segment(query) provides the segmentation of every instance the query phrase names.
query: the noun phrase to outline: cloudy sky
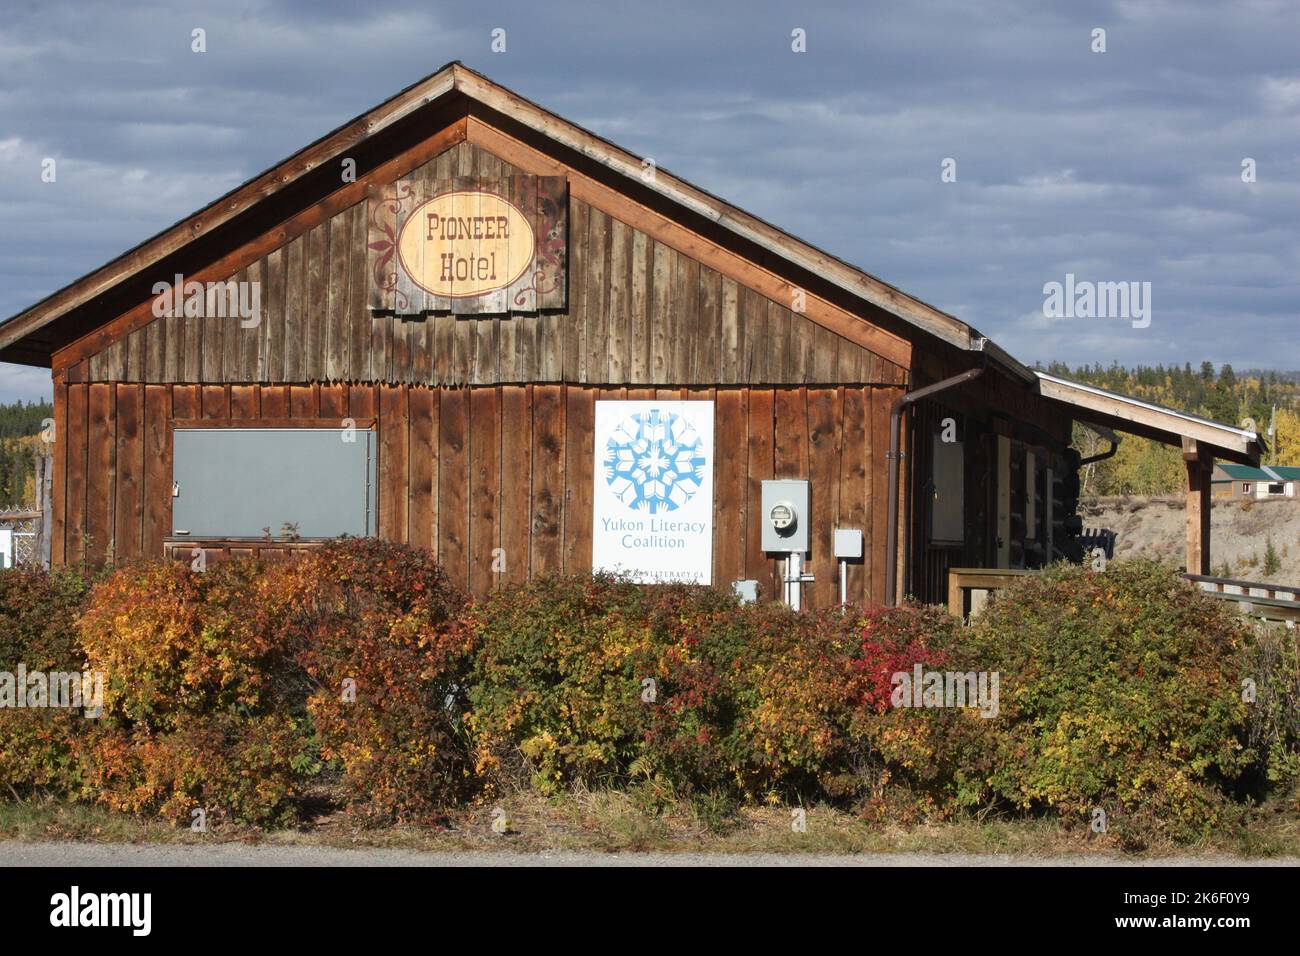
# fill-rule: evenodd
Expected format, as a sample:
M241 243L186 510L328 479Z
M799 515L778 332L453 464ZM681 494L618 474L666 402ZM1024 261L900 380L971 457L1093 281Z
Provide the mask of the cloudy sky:
M0 27L0 318L11 315L184 216L448 61L457 59L588 128L978 327L1024 361L1231 362L1237 367L1300 368L1300 5L1293 0L1083 3L1011 2L784 3L734 2L549 3L236 0L118 4L7 1ZM1151 322L1144 329L1123 318L1044 318L1044 285L1069 273L1082 281L1151 283ZM0 401L49 395L48 372L0 364ZM191 52L193 29L206 30L207 53ZM57 182L41 182L45 157L57 160ZM492 30L505 30L506 51L492 52ZM791 50L795 29L806 31L806 53ZM1255 183L1242 182L1245 159L1254 160ZM945 159L955 160L955 181L942 181ZM1094 52L1096 29L1104 29L1105 52Z

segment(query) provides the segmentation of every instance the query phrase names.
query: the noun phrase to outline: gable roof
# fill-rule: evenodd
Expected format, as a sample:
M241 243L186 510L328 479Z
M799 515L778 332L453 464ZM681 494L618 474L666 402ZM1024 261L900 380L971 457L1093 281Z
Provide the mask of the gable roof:
M649 190L680 214L724 231L759 258L785 264L790 274L811 276L834 287L850 301L875 307L916 335L979 356L1044 398L1063 404L1076 419L1132 432L1174 444L1188 438L1212 446L1221 457L1257 463L1261 445L1255 433L1031 370L968 324L656 166L654 177L643 177L643 160L600 136L561 118L454 60L182 220L0 324L0 360L49 367L56 351L80 340L83 346L113 318L148 301L148 274L171 278L171 268L187 251L203 245L220 250L239 223L264 231L279 228L310 180L332 183L331 202L342 196L332 162L364 152L370 143L391 134L408 148L429 140L431 124L465 121L476 105L605 169L630 190ZM278 202L282 207L259 218L259 211ZM859 315L865 329L871 321Z
M189 216L0 324L0 360L49 366L53 352L112 318L119 305L108 305L112 293L192 244L210 237L264 203L291 190L306 177L396 125L458 99L480 104L648 189L798 269L808 271L861 301L873 305L915 330L958 349L982 352L1022 382L1033 383L1033 373L966 323L907 294L872 275L657 167L653 179L643 178L643 159L552 113L454 61L316 141ZM86 315L97 304L104 307L96 314ZM63 322L78 313L79 323Z

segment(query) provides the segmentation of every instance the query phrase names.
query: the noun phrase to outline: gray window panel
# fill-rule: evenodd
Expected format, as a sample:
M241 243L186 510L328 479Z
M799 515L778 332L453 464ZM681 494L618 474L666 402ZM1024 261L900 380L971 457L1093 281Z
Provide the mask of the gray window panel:
M173 475L177 493L173 500L173 536L197 538L261 538L268 526L276 537L285 523L296 524L302 538L327 538L341 535L368 536L375 533L377 520L375 435L371 430L353 429L354 441L346 441L344 428L186 428L174 430Z
M945 442L937 435L932 437L932 501L930 531L930 543L956 545L964 543L964 443L959 441Z

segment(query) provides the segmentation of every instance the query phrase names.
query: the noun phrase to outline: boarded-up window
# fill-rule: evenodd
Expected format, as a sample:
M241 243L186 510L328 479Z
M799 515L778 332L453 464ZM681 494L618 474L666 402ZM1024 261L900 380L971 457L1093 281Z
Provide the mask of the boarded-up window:
M177 428L174 433L174 465L173 535L197 538L254 539L291 532L303 538L327 538L341 535L368 536L376 532L375 434L370 430L334 428Z
M964 541L964 443L959 441L944 442L941 436L934 436L932 443L932 496L930 540L933 544L961 545Z

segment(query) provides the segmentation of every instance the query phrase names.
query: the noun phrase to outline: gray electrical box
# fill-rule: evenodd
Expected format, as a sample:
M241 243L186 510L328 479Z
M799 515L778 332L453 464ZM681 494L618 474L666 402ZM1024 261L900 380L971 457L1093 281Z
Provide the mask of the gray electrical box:
M835 558L843 560L859 560L863 558L863 532L859 529L835 529L833 533L833 545Z
M764 551L783 553L807 553L809 549L811 520L809 482L805 480L765 480L762 484L761 508L762 528L761 544Z

